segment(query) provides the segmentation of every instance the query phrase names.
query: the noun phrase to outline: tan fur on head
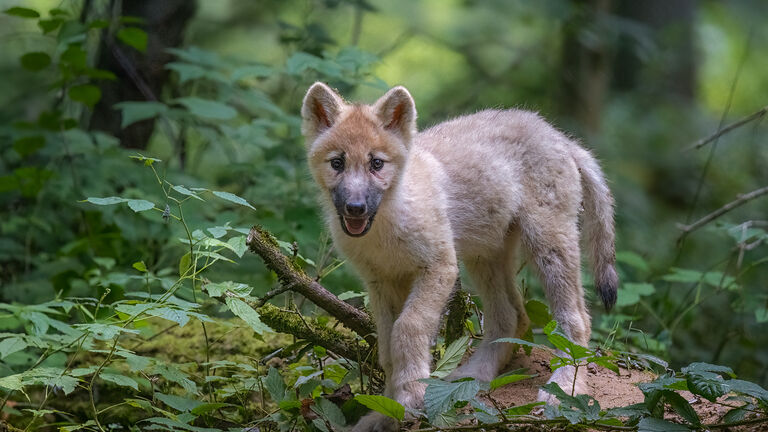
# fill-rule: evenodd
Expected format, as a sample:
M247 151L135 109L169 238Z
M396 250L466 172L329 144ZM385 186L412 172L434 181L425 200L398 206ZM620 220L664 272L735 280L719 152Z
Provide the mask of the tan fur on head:
M375 103L373 109L381 121L384 129L400 135L403 137L404 142L409 143L416 131L416 113L415 102L406 88L399 86L391 89Z
M315 137L331 127L335 123L346 104L342 98L337 93L324 83L316 82L309 89L304 98L301 112L303 120L302 125L302 132L305 137Z
M385 394L411 409L422 406L425 387L420 380L429 376L431 360L430 348L458 273L458 260L464 263L485 308L484 340L469 360L454 372L452 378L471 376L487 382L497 376L511 355L511 344L493 343L498 338L522 335L529 322L516 281L522 249L531 256L531 264L539 274L553 314L568 338L581 345L589 344L591 328L581 282L579 214L583 202L585 229L598 291L607 308L614 302L618 280L615 269L613 201L599 165L592 155L533 113L519 110L488 110L451 120L417 133L415 101L404 87L394 87L372 105L348 104L326 84L316 83L307 92L302 110L309 168L320 189L320 200L335 245L364 280L377 326L380 362L386 374ZM373 412L356 424L352 431L389 431L399 427L393 420ZM550 378L567 392L581 393L587 388L583 379L574 380L572 366L558 369ZM552 402L548 394L542 394L540 399Z

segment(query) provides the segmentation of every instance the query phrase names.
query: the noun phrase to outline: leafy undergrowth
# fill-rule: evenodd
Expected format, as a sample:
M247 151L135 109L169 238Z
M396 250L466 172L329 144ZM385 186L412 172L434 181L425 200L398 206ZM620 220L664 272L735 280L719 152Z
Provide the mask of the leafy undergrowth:
M487 383L465 378L454 382L443 380L460 362L473 342L467 335L437 350L441 353L427 382L424 410L410 410L383 396L372 395L380 385L361 370L357 362L337 356L321 347L268 331L255 315L237 308L237 318L217 318L222 303L210 298L196 305L169 294L153 299L137 291L132 299L104 305L95 299L61 299L35 306L0 305L23 324L27 333L2 333L0 352L5 366L23 365L37 349L42 355L26 370L0 378L0 387L5 389L3 419L12 427L30 430L175 430L198 431L278 430L344 431L370 408L403 421L404 427L432 430L479 428L574 428L653 431L711 429L729 425L764 426L768 392L756 384L737 379L730 368L696 362L676 373L668 369L658 377L647 371L654 367L666 369L666 363L652 356L587 349L569 342L552 321L544 327L549 346L518 339L501 339L496 343L514 343L520 347L511 371ZM572 395L555 384L544 384L552 368L575 366L578 374L584 374L594 396ZM241 284L211 284L207 292L242 301L246 308L250 290ZM559 398L558 408L533 402L540 387ZM92 322L68 323L66 317L79 315Z

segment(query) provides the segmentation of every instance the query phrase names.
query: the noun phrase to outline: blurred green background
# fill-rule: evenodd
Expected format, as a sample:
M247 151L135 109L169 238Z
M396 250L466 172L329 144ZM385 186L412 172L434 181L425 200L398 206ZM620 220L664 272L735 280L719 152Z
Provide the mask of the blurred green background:
M757 198L683 238L678 224L689 224L768 181L768 140L761 116L700 149L689 149L694 142L768 104L767 3L759 0L723 1L591 1L325 0L242 1L140 0L28 1L0 0L0 11L19 5L41 12L41 17L0 16L0 301L30 304L61 296L118 296L132 282L131 264L142 259L159 278L175 274L184 251L182 226L164 221L160 211L135 212L125 206L101 207L82 202L85 198L116 196L149 200L162 210L167 203L151 170L128 156L143 155L163 160L152 165L160 177L176 185L232 192L246 199L256 210L212 198L185 202L184 214L190 227L201 230L219 226L244 229L258 222L287 242L297 241L300 253L321 268L332 260L316 204L317 194L305 165L298 115L303 92L315 79L330 83L350 100L375 101L390 85L406 85L417 102L419 128L486 107L517 107L537 111L598 154L616 197L617 248L623 281L618 308L608 315L594 307L594 342L620 348L653 353L670 359L675 367L697 360L730 365L745 378L768 384L768 295L766 277L768 198ZM210 271L208 279L243 281L265 292L277 283L256 257L248 255ZM335 293L362 289L350 270L343 266L323 280ZM528 298L543 298L534 277L522 272ZM598 306L588 285L591 305Z

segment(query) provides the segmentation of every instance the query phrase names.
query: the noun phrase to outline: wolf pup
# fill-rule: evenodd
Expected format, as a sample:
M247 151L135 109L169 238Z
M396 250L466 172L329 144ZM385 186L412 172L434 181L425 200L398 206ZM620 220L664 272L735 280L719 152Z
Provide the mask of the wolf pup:
M615 303L618 283L615 262L613 199L599 166L590 153L534 113L520 110L487 110L450 120L417 133L415 103L406 88L394 87L372 105L349 104L325 84L313 83L302 102L303 127L310 170L321 191L321 202L334 243L363 279L368 291L378 333L378 357L386 375L385 395L412 409L422 406L425 387L419 380L430 376L430 344L435 336L458 274L458 259L463 262L482 301L485 314L485 338L472 357L452 374L451 379L470 376L486 382L496 377L511 355L512 344L492 342L499 338L524 334L529 324L523 300L515 284L521 245L540 275L553 315L568 338L585 347L590 339L590 317L585 304L580 274L579 215L582 211L597 291L607 309ZM580 393L586 389L583 380L574 381L574 367L560 367L550 378L566 391ZM374 412L361 419L354 430L394 430L398 425L390 418ZM539 399L554 402L548 393L540 391Z

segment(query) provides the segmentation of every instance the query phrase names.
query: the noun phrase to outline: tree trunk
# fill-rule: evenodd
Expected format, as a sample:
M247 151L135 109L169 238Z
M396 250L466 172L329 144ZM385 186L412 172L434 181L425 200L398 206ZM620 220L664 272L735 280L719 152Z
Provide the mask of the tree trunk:
M604 31L602 24L610 9L611 0L574 0L573 5L576 11L571 19L564 23L561 59L561 96L560 103L562 114L575 120L587 134L594 134L599 130L602 108L610 76L609 63L610 32Z
M619 2L616 12L619 16L636 23L641 36L631 32L623 32L619 39L614 69L615 75L613 85L616 90L632 90L637 88L640 81L653 85L642 89L653 94L674 95L685 101L691 101L695 95L696 81L695 55L693 39L693 29L696 4L694 0L679 0L675 1L657 0ZM646 40L653 41L653 55L649 61L642 60L649 55L643 51L648 49ZM653 75L640 80L643 73L649 73Z
M122 146L131 148L144 149L154 130L154 120L139 121L122 130L120 112L113 109L114 104L124 101L137 101L158 100L169 75L164 65L172 60L172 55L167 52L167 48L180 46L188 22L195 12L197 3L193 0L122 0L121 5L121 15L142 18L144 22L136 25L141 27L147 32L148 38L146 53L141 53L134 49L118 43L109 35L105 34L101 40L97 68L112 71L119 79L101 85L102 97L94 110L90 125L91 129L105 131L119 138Z

